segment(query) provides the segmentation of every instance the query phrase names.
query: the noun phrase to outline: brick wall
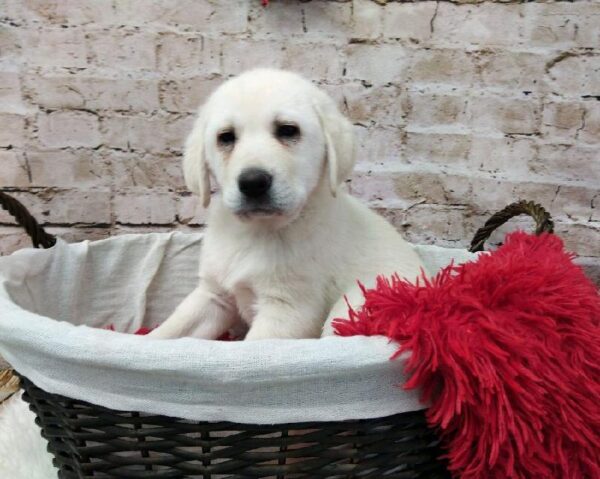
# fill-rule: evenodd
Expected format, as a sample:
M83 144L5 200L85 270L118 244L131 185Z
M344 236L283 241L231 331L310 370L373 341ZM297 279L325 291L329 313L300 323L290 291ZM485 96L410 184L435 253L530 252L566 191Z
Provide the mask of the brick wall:
M316 81L337 98L354 123L360 144L359 165L350 185L353 192L385 214L412 241L464 247L477 227L493 212L518 198L535 199L547 207L556 220L556 229L598 282L600 273L600 2L455 2L315 1L273 0L267 9L257 0L0 0L0 186L14 193L53 231L69 240L92 239L130 232L202 228L203 212L185 189L180 168L181 149L197 104L223 79L255 65L271 65L297 70ZM28 243L7 215L0 212L0 251L7 253Z

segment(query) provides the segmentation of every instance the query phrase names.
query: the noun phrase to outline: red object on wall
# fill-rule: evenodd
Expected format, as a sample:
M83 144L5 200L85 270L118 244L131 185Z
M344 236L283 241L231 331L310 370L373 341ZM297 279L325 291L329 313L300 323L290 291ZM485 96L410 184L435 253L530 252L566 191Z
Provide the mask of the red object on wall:
M365 303L362 309L349 312L349 319L335 321L335 327L339 335L385 335L401 344L393 358L408 352L405 389L421 388L423 402L430 404L427 413L429 425L439 429L453 476L464 479L537 478L552 479L600 479L600 297L596 288L564 250L562 240L552 235L533 236L518 231L508 236L504 245L494 252L464 265L447 267L432 280L413 285L398 278L379 278L375 289L365 290Z

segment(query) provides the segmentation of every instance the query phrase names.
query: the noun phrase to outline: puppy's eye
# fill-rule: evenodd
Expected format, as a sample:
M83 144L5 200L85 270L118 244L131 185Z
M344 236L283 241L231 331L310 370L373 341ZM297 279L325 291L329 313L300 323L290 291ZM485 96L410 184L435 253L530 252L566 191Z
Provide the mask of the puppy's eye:
M234 131L232 130L221 131L217 136L217 141L219 145L224 146L230 146L234 144L236 140L236 136Z
M300 130L298 126L293 124L277 124L275 134L278 139L283 140L293 140L297 139L300 135Z

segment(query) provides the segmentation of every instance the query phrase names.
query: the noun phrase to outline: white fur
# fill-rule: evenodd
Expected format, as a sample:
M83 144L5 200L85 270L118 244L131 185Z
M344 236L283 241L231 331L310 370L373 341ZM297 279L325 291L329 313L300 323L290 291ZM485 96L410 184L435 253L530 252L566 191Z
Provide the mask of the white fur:
M0 478L7 479L56 479L58 470L52 466L52 456L46 451L47 443L41 436L40 429L35 423L35 415L29 410L28 406L21 398L21 391L0 404Z
M281 338L307 338L320 336L327 318L346 316L347 308L343 295L356 307L362 300L357 279L370 286L377 274L397 273L410 280L416 279L422 265L417 256L391 225L344 191L342 185L354 166L354 142L351 125L328 96L311 83L290 72L260 69L247 72L219 87L202 108L187 142L184 157L184 171L187 184L210 207L207 228L202 250L199 285L151 335L160 338L187 336L214 339L242 322L250 326L246 339ZM273 174L272 201L278 211L273 214L241 212L245 200L238 190L237 177L247 167L260 167ZM296 143L285 144L273 136L273 123L277 119L298 124L302 135ZM237 139L233 148L226 150L216 142L218 133L229 126L235 129ZM221 191L210 199L211 183ZM332 334L329 320L324 334Z

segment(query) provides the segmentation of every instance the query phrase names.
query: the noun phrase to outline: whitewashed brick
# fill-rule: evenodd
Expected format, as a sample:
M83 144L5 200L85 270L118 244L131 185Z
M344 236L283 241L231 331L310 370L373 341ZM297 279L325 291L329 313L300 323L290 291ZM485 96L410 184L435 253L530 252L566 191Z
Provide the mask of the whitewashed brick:
M4 113L0 113L0 147L14 147L23 146L25 139L25 117L21 115Z
M591 144L596 144L600 143L600 101L595 101L584 102L584 114L582 127L578 133L577 139L583 142Z
M585 120L585 110L583 104L572 102L552 102L544 105L543 110L542 125L541 132L546 136L554 139L574 141L580 129L583 128Z
M175 28L188 31L220 33L243 33L247 28L250 2L243 0L230 0L226 2L205 0L179 0L175 3L167 1L128 0L115 2L116 15L122 24L142 26L149 23L158 28L164 27Z
M207 217L207 210L203 208L198 197L194 195L187 194L187 195L179 197L177 203L177 214L178 220L181 224L192 226L205 225Z
M313 36L321 40L327 38L344 38L351 34L351 16L352 6L350 2L341 3L333 2L326 0L315 0L304 5L305 16L304 21L306 33L309 37Z
M409 162L432 163L454 167L466 166L468 163L468 156L471 144L471 137L465 134L427 133L414 132L408 131L406 137L406 158Z
M35 193L25 192L10 192L11 195L23 203L34 217L42 224L74 225L79 224L83 225L98 224L110 224L111 220L110 191L101 189L89 190L79 190L73 189L59 190L53 189L41 191ZM0 223L14 224L14 220L8 216L4 210L0 210Z
M287 38L304 34L304 29L303 12L305 5L299 2L280 2L274 1L266 8L255 4L250 13L250 20L249 27L252 38Z
M577 3L576 8L568 2L534 2L525 6L525 18L527 22L527 38L529 43L535 46L549 47L548 46L565 48L577 46L581 47L596 48L600 45L600 31L598 27L600 20L600 4L595 1L582 1Z
M559 180L576 181L600 185L600 151L597 147L575 146L547 144L539 146L538 156L532 158L530 166L531 170L537 174L550 178Z
M427 126L438 125L449 125L464 122L467 105L467 99L462 95L448 95L432 93L423 93L412 91L407 95L407 120L409 125Z
M126 78L111 79L107 78L54 75L41 76L37 75L31 75L24 78L31 99L41 106L52 109L70 108L94 110L101 110L108 109L122 111L151 111L159 108L158 93L158 82L154 80L134 80Z
M554 93L566 96L582 97L589 96L600 96L600 54L586 55L576 55L562 54L552 61L548 70L548 81L549 87Z
M286 54L286 44L279 41L263 40L238 40L224 39L222 45L223 67L223 72L227 74L238 74L245 70L257 67L282 67Z
M167 188L180 191L186 191L181 164L181 157L170 154L154 154L135 152L115 152L111 156L113 174L111 179L115 188L119 189L136 187L157 188Z
M104 157L94 150L85 150L81 149L75 150L50 150L46 151L29 149L24 153L31 176L30 185L38 187L56 187L67 188L104 187L109 186L112 173L110 159Z
M400 87L394 85L384 86L375 86L369 87L357 82L353 82L342 87L343 101L346 108L346 113L352 121L367 125L373 123L392 126L398 126L404 123L404 113L407 106ZM338 86L334 87L339 90Z
M69 147L95 147L101 145L101 137L99 129L99 121L97 115L88 112L80 111L70 111L58 111L47 114L41 114L38 120L39 132L39 141L43 146L52 148Z
M359 167L367 167L375 165L384 165L391 168L403 162L402 143L402 132L396 128L385 128L377 127L371 128L355 127L356 149L356 156Z
M160 95L161 105L166 111L179 112L195 113L208 97L224 80L220 78L209 79L197 78L191 78L189 79L177 79L163 80L160 85Z
M598 246L600 243L600 227L596 224L589 223L585 224L557 223L555 226L555 233L563 239L566 249L578 255L590 257L599 257Z
M151 189L139 190L121 193L114 198L114 211L117 223L124 224L170 224L176 221L176 212L175 201L171 193L165 192L161 192Z
M352 15L353 26L352 33L353 37L361 39L375 39L381 35L383 26L383 9L381 8L371 0L353 0Z
M30 173L28 166L22 153L19 153L13 150L0 150L0 187L25 187L30 186Z
M185 75L193 77L200 76L206 76L210 74L218 73L221 71L219 58L221 49L221 43L201 36L200 34L191 33L189 34L163 34L158 37L158 70L164 74L175 75Z
M89 50L91 63L100 67L122 70L154 70L156 66L156 37L153 33L130 31L103 31L86 34L86 42Z
M44 28L39 30L29 29L25 29L21 31L21 36L23 60L28 64L33 66L50 67L74 67L83 68L87 66L87 56L84 33L79 29L49 29Z
M79 25L92 23L96 24L103 23L109 24L116 21L116 19L113 14L113 4L112 0L18 0L13 3L14 7L10 10L15 19L27 22L36 22L52 24L71 25Z
M434 41L446 44L465 45L510 46L524 44L525 26L526 20L523 15L523 6L515 3L502 3L487 2L476 5L458 5L447 2L440 2L437 15L433 25L434 29L432 37Z
M436 1L426 1L413 4L411 3L390 3L385 7L383 17L383 33L385 37L394 39L411 40L419 42L429 39L432 33L432 22L438 6Z
M446 86L472 86L477 80L477 71L474 59L472 55L462 49L420 49L414 51L408 70L408 80L417 84L442 84Z
M20 80L18 72L14 71L0 71L0 113L25 114L27 108L23 102L21 92Z
M469 100L468 111L469 121L474 129L496 131L508 134L532 134L539 130L540 118L540 108L537 100L531 99L519 99L480 95L473 97Z
M23 230L21 227L2 227L0 230L0 256L5 256L24 248L31 247L31 241L28 235Z
M477 67L480 72L482 84L488 86L496 86L510 89L514 92L519 91L537 91L542 89L546 63L549 59L547 55L535 53L519 52L504 50L485 50L482 52L478 52L476 56L477 60Z
M401 46L397 45L382 45L356 44L349 46L348 50L347 69L346 75L349 79L365 81L374 85L378 85L390 83L400 84L405 80L407 67L410 63L410 52Z
M504 137L500 138L480 137L477 136L472 138L469 154L469 164L478 170L494 175L502 175L503 177L520 178L527 178L530 173L530 160L535 157L537 149L534 140L529 138L516 138Z

